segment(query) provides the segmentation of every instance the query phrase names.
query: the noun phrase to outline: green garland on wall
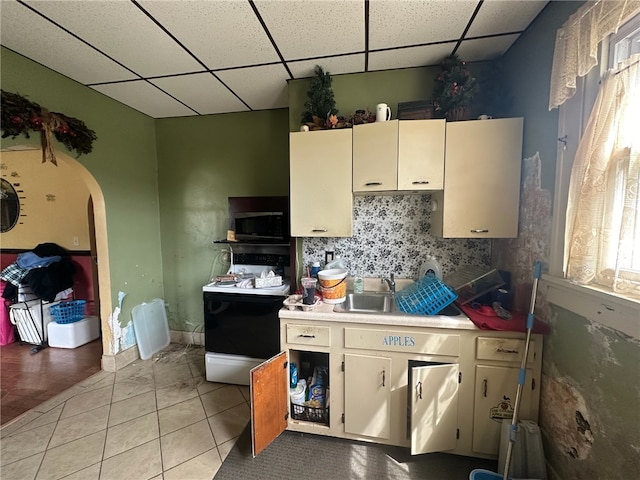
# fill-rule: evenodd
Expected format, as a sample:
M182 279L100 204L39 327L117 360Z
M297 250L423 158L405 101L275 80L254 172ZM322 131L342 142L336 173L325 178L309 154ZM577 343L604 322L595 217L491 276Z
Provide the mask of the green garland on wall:
M15 138L22 135L30 139L30 131L40 132L43 152L43 163L48 160L57 165L53 150L52 141L52 135L70 150L76 151L78 156L92 152L92 144L97 138L95 132L87 127L81 120L55 112L50 112L36 103L30 101L18 94L1 90L1 104L0 125L2 132L2 138L10 137Z

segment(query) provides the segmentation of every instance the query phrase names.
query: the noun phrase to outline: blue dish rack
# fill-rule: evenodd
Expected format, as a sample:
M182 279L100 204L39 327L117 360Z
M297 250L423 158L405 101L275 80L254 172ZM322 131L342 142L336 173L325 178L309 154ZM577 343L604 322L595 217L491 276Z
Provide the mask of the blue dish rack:
M396 306L404 313L427 315L435 315L447 306L451 304L458 296L456 292L447 285L434 276L427 275L395 294Z

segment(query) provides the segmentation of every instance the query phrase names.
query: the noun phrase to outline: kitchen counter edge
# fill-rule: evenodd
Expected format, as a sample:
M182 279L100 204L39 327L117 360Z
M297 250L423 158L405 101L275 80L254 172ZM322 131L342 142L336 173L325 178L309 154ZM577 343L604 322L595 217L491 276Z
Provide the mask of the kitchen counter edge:
M303 311L299 309L291 310L285 307L279 311L279 319L311 320L332 322L355 323L378 325L454 329L479 330L477 326L464 314L453 317L436 315L431 316L423 315L413 315L397 313L382 313L378 314L368 313L345 313L333 311L335 305L331 304L321 303L309 311Z

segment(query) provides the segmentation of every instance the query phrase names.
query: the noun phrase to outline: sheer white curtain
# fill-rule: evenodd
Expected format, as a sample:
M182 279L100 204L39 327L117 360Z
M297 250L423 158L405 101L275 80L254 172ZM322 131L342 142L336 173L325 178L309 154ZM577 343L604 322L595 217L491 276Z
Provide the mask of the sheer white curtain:
M615 70L608 71L603 81L586 129L579 144L571 175L565 236L565 271L568 279L581 284L593 283L608 287L622 294L640 299L640 55L634 55Z
M549 109L556 108L573 96L576 90L576 79L585 75L598 63L598 46L602 40L612 33L616 32L621 25L640 12L640 0L596 0L587 2L574 13L557 31L552 68L550 88Z

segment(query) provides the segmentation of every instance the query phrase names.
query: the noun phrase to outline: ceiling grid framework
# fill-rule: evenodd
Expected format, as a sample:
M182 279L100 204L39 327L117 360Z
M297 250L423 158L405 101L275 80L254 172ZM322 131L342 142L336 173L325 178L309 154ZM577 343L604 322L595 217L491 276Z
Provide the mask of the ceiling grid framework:
M7 48L154 118L176 117L283 108L288 106L288 80L311 77L317 64L333 75L438 65L445 56L455 52L467 62L485 61L502 56L549 2L536 0L134 0L0 0L0 43Z

